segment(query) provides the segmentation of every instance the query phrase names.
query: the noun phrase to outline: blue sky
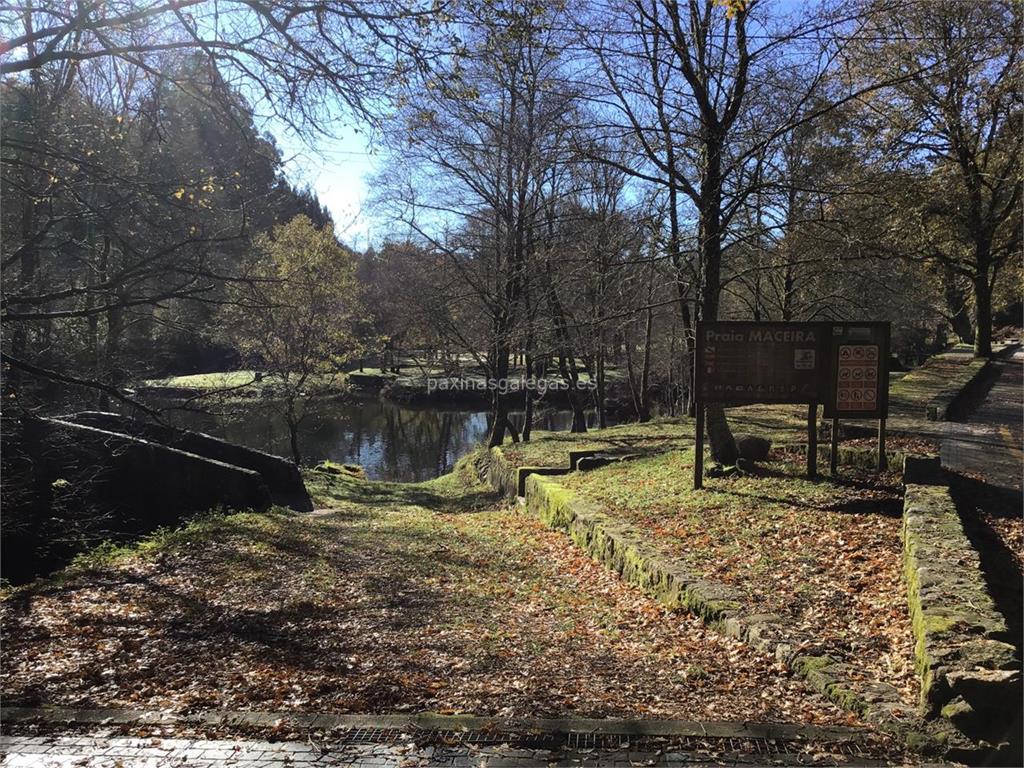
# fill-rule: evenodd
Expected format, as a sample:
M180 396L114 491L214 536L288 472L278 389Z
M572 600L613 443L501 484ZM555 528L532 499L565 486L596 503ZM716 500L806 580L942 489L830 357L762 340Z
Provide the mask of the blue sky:
M342 105L338 105L337 124L346 124L333 139L321 139L312 145L285 129L283 123L271 119L266 127L275 137L286 161L286 173L293 183L311 186L320 200L330 211L334 219L338 237L351 247L361 250L386 238L389 233L386 223L375 220L365 206L370 188L369 178L377 169L382 156L371 152L371 138L366 132L357 133L353 126L357 121L345 117ZM805 8L812 0L765 0L775 18L783 17Z
M369 152L369 137L348 127L341 129L337 138L319 140L312 148L299 138L279 127L271 127L286 163L286 172L293 183L310 185L333 216L339 238L351 247L361 250L386 235L384 231L374 231L371 218L364 208L368 191L367 176L375 171L377 157Z

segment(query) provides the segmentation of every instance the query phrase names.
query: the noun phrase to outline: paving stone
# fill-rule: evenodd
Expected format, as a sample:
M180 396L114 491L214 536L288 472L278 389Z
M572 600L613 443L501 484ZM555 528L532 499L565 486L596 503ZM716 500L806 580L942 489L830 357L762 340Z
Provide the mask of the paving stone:
M408 749L403 745L338 745L324 753L303 742L284 743L174 740L168 750L166 742L161 742L162 749L137 746L148 740L110 739L91 739L88 746L80 746L80 738L59 737L49 739L6 737L2 743L8 754L0 763L1 768L108 768L265 768L413 768L418 765L445 768L531 768L556 762L560 766L586 766L590 768L617 768L636 765L680 766L711 765L710 761L694 762L695 755L683 753L661 754L626 750L613 751L585 750L552 751L503 747L429 747ZM749 760L727 760L726 765L759 765L757 755L751 755ZM60 754L40 753L39 749L51 749Z

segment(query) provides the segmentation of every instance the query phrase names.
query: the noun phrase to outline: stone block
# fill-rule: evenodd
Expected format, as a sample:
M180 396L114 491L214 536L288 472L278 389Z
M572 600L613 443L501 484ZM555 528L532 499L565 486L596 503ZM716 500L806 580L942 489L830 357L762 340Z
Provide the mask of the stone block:
M944 479L941 464L939 457L928 457L912 455L907 455L904 464L904 483L908 485L940 485L944 483Z
M306 490L298 466L284 458L236 444L199 432L131 418L120 414L98 411L85 411L67 416L64 420L72 423L120 433L212 460L257 472L263 479L275 503L286 505L298 511L310 511L314 508Z
M767 460L772 444L770 440L763 437L751 435L739 435L736 439L736 444L740 457L752 461L763 461Z

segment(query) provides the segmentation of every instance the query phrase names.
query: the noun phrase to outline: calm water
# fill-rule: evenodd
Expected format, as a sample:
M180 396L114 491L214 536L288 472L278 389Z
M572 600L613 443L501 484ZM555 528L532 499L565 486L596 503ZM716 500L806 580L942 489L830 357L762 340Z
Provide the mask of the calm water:
M489 433L487 413L481 412L401 407L381 399L357 403L325 403L317 405L300 427L299 445L306 465L325 460L360 464L371 479L418 481L433 478L450 471L458 459L473 449ZM184 414L178 418L178 423L244 445L286 457L290 456L288 431L283 418L266 404L254 404L226 415ZM551 411L535 416L534 429L567 430L571 423L571 411ZM513 414L513 419L521 428L522 414Z

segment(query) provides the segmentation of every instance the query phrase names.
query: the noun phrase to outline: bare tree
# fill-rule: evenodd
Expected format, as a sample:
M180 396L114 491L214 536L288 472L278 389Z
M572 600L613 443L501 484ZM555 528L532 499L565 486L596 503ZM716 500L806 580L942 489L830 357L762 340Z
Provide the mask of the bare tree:
M395 159L406 169L405 176L396 173L381 188L394 216L449 262L459 297L482 321L483 338L467 333L471 328L448 327L449 332L474 356L490 380L508 380L512 353L523 348L524 305L532 258L540 240L543 212L564 150L559 143L575 95L564 88L559 72L561 44L557 30L549 22L553 12L540 2L470 6L463 21L466 40L465 50L455 55L422 87L410 89L391 138ZM490 445L499 445L509 429L517 437L508 416L508 400L499 389L492 389Z
M1024 76L1021 4L1004 0L966 2L940 0L898 7L886 2L864 2L863 13L870 26L849 52L855 74L866 80L878 80L883 72L904 75L897 84L878 91L863 101L867 125L865 143L878 159L873 178L887 188L886 203L897 215L885 217L893 224L888 244L910 259L934 264L948 305L950 321L963 339L973 338L976 355L992 355L992 295L1000 272L1021 250L1022 149L1024 145L1020 83ZM969 284L973 309L973 329L965 327L966 303L961 281Z

